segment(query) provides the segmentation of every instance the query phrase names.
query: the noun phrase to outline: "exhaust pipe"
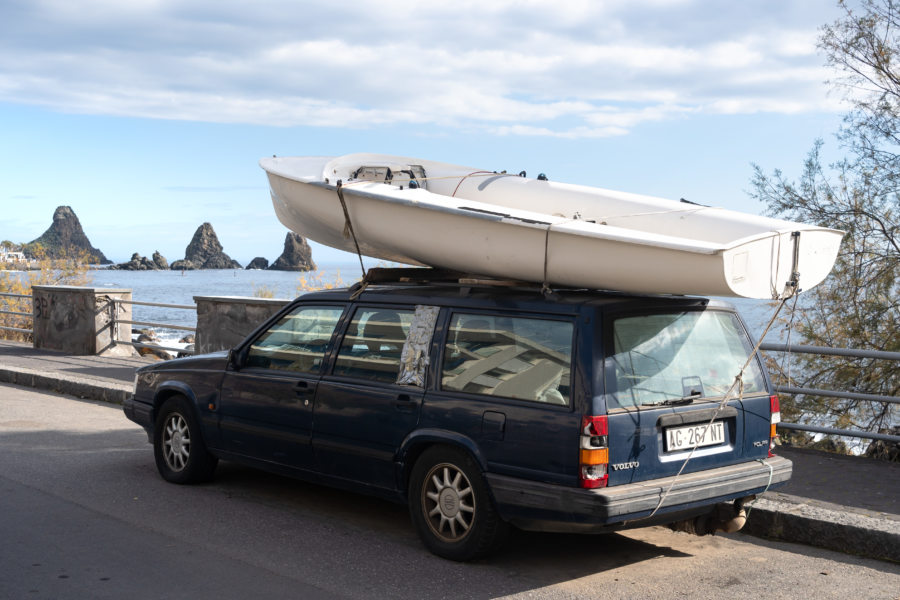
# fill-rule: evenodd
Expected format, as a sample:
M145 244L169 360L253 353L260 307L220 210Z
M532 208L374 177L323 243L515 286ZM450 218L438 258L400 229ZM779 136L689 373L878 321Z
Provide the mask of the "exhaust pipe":
M744 507L747 502L751 501L756 498L752 495L735 500L732 504L724 503L717 504L710 513L693 518L671 523L667 526L674 531L680 531L700 536L713 535L718 531L723 531L727 533L733 533L738 531L745 525L747 518L747 513Z

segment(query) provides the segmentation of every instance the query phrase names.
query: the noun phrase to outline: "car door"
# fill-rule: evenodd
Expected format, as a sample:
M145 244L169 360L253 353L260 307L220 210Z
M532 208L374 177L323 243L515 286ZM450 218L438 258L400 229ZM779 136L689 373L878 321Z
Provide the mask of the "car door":
M345 309L344 305L305 305L301 304L283 316L243 348L237 366L226 371L221 387L218 410L223 450L263 461L301 468L312 468L311 434L316 392L326 354L330 349L335 330Z
M317 393L313 445L317 468L327 474L382 488L395 489L397 484L394 462L399 447L404 439L416 426L424 393L422 384L400 384L402 357L413 363L416 359L406 339L412 329L423 329L414 323L415 311L409 307L359 306L354 313L338 350L331 373L321 379ZM424 333L426 346L430 343L435 321L432 317ZM409 356L403 355L405 346Z

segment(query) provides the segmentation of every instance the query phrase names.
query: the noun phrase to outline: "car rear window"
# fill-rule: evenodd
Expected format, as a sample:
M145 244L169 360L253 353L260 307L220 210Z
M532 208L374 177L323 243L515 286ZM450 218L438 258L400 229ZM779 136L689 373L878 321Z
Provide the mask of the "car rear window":
M632 316L615 319L612 325L614 353L607 363L608 398L619 407L650 406L688 398L694 399L720 397L728 391L752 350L752 344L735 314L723 311L706 310ZM752 360L743 375L743 393L748 394L765 392L765 381L757 360Z
M442 390L457 391L534 401L557 405L568 405L570 400L571 354L573 327L572 322L473 314L453 314L449 327L442 368Z

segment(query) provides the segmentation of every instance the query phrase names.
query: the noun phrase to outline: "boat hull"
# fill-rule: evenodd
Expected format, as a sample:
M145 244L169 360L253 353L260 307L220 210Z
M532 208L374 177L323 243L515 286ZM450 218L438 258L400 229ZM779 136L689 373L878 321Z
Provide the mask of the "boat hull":
M483 172L477 177L466 167L379 155L352 155L335 159L324 157L263 159L260 164L267 171L275 213L287 228L321 244L356 253L356 246L348 228L337 185L339 177L344 202L361 254L393 262L440 267L493 277L597 289L610 289L638 293L661 293L774 298L783 294L795 266L793 232L800 232L796 265L803 290L817 284L828 274L836 257L842 233L834 230L630 194ZM351 179L355 164L423 164L428 181L416 190L395 181L391 184ZM731 237L699 237L704 230Z

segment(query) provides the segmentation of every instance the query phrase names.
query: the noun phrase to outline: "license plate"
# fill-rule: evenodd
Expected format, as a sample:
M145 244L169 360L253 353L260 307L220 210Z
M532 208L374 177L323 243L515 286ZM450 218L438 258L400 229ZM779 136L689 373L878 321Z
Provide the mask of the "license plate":
M707 423L695 425L668 428L665 432L667 451L691 449L695 447L701 447L715 445L724 442L724 422L716 421L711 424Z

